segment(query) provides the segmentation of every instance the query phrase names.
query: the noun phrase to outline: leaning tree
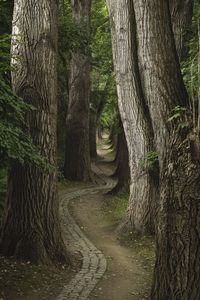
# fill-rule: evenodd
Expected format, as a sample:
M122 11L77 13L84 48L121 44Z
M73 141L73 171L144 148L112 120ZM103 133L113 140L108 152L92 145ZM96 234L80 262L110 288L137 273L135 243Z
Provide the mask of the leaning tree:
M200 191L199 181L200 177L200 157L199 134L192 124L192 116L190 112L188 97L182 78L173 32L168 1L162 0L133 0L137 26L138 52L142 82L145 98L148 105L153 125L156 148L159 156L160 170L160 185L159 218L157 233L157 255L154 280L151 299L200 299L200 274L199 270L200 252L199 240L200 232L200 203L199 199Z
M28 163L23 165L15 161L10 169L6 210L3 223L0 242L0 252L4 255L11 256L15 256L22 259L28 259L37 263L49 263L65 259L65 254L64 245L62 240L58 217L58 201L56 184L57 180L55 164L56 164L56 145L57 89L57 1L55 0L15 0L14 7L12 38L12 65L13 69L12 76L13 91L27 103L31 104L34 108L31 112L27 113L26 120L27 126L23 129L28 131L35 145L41 150L41 154L46 158L47 164L52 166L46 169L42 169Z
M118 99L119 109L127 141L129 155L130 175L130 192L129 203L125 220L122 229L129 231L134 228L141 232L146 232L150 233L154 232L154 222L156 219L157 189L158 191L157 172L157 168L149 169L147 159L149 153L154 153L154 139L152 126L148 108L145 101L141 85L141 80L137 57L137 40L135 28L135 21L132 2L129 0L107 0L110 16L112 34L113 54L118 95Z

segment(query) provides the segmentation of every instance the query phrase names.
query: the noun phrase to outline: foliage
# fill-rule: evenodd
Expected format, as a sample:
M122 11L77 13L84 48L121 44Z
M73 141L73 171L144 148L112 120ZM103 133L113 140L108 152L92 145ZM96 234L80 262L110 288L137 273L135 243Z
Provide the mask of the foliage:
M91 107L95 109L97 112L98 117L102 116L99 120L102 126L107 128L112 126L115 121L117 112L117 99L115 81L113 77L112 52L111 37L109 18L105 0L96 0L92 1L91 16L91 27L90 32L85 30L87 26L78 26L74 24L70 2L66 0L60 4L59 15L59 47L58 86L58 93L59 97L58 110L58 160L61 174L64 160L65 128L65 119L67 108L69 92L68 88L69 70L70 60L72 51L80 50L84 53L90 53L91 57Z
M196 0L194 2L194 8L193 12L194 12L193 16L192 25L189 43L188 41L189 54L187 58L182 64L182 72L185 83L191 99L193 100L191 101L197 102L198 86L199 86L198 77L198 53L199 49L198 48L198 27L200 16L200 7L199 2L200 1Z
M116 222L119 223L122 221L126 212L128 203L129 196L128 193L121 193L116 196L110 196L107 201L104 202L104 204L103 209L107 217Z
M69 1L64 1L62 6L60 6L59 15L58 25L59 37L58 46L60 54L65 54L69 61L72 50L73 51L80 51L84 54L86 54L91 51L90 50L90 32L85 24L84 20L79 24L75 23L73 19L72 10Z
M188 124L187 118L186 116L191 113L184 107L176 106L172 111L172 113L170 117L168 118L168 122L177 121L178 121L178 127L179 129L188 128L189 126L189 122Z
M102 127L108 129L114 126L114 127L118 127L119 121L118 123L119 117L118 107L117 100L117 95L115 82L113 78L111 76L104 92L105 102L101 115L100 122Z
M10 60L9 49L10 46L8 36L4 35L0 37L0 47L1 51L0 64L0 166L5 167L9 164L10 160L16 160L22 163L28 162L33 163L38 166L45 166L45 160L41 157L37 148L33 144L30 137L27 132L25 122L25 114L35 109L33 107L25 103L18 97L14 94L11 88L9 80L9 73L10 69L9 60Z
M91 75L92 83L92 89L93 93L101 95L102 99L101 115L100 120L101 127L106 128L111 128L114 124L118 124L117 118L118 114L117 96L116 89L116 84L113 75L112 50L111 36L110 27L109 16L105 1L103 0L98 1L94 0L92 7L92 18L91 22L92 26L92 40L91 44L92 54L92 71ZM98 96L96 99L98 102ZM91 100L95 101L95 99Z
M142 159L139 163L140 168L144 171L153 171L156 167L157 169L158 163L158 153L154 151L151 151L147 153L143 160Z
M92 50L92 65L95 70L101 75L102 79L105 78L104 81L105 82L107 76L111 76L113 71L112 56L112 50L111 37L109 17L105 1L100 0L100 1L94 0L92 7L92 18L91 22L92 34L91 46Z
M11 33L11 27L12 15L14 0L0 0L0 35L7 33Z

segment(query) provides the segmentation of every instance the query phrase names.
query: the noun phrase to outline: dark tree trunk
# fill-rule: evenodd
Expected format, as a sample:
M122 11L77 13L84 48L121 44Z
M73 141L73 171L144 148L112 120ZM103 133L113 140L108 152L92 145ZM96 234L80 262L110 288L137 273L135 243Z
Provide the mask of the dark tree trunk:
M148 2L144 0L133 0L137 24L138 50L144 90L150 111L155 135L156 147L159 154L160 168L160 191L159 218L157 234L157 256L154 280L151 299L200 299L200 272L199 268L200 256L200 245L199 241L200 231L200 203L199 199L200 191L200 167L198 138L192 132L192 122L190 113L182 113L179 119L175 118L169 123L168 118L173 114L172 110L179 105L189 111L188 97L183 82L177 57L167 1L163 0L152 0ZM186 121L186 127L182 127Z
M98 124L97 129L97 135L99 140L101 140L103 138L102 135L102 128L101 124Z
M193 8L193 0L169 0L169 2L171 17L173 31L176 45L177 53L180 61L182 61L182 59L186 57L188 47L186 45L187 38L189 35L189 30L192 22Z
M96 108L92 107L90 110L90 142L90 154L91 158L96 158L97 156L97 145L96 141L97 137L97 112Z
M141 232L154 232L154 223L156 219L156 211L158 188L154 179L148 170L143 171L140 166L141 161L144 160L147 154L154 149L153 142L153 131L148 109L145 102L141 86L141 81L138 67L137 56L135 24L134 13L131 1L127 0L107 0L110 14L112 34L113 54L117 85L119 109L125 132L129 154L130 176L131 176L129 205L127 211L126 218L122 228L129 232L134 228Z
M57 78L56 74L57 62L57 1L53 0L49 1L45 0L41 2L26 0L16 0L14 8L12 53L21 59L16 60L12 58L12 65L16 68L12 75L12 81L14 90L18 96L22 97L25 102L33 105L36 109L28 114L27 119L27 126L34 143L41 149L42 156L45 156L50 164L56 165L56 144L57 88ZM27 259L37 263L49 263L63 260L65 255L64 245L62 240L58 217L57 175L55 170L47 171L43 171L32 165L22 165L15 163L12 167L10 172L6 211L1 234L0 251L3 255L11 256L15 256L21 259Z
M87 49L78 49L72 53L72 57L70 65L69 99L68 109L66 123L66 142L65 159L64 172L65 178L70 180L85 181L91 180L90 148L89 145L89 109L90 87L90 56ZM72 6L74 18L74 22L81 28L87 28L89 33L90 27L90 16L91 0L77 0L72 2Z
M117 148L118 140L117 141L118 137L118 134L116 128L116 127L117 126L113 125L110 130L109 139L114 150L118 149Z
M122 123L120 121L120 126L117 140L116 153L116 158L117 168L113 176L117 178L118 180L117 185L111 191L109 194L116 194L120 192L127 192L129 189L130 174L129 161L127 144L125 135Z

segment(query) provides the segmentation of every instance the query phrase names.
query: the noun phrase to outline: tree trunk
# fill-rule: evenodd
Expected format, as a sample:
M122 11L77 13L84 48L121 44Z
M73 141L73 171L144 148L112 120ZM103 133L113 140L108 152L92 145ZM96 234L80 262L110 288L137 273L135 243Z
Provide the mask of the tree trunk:
M115 124L113 124L110 130L109 135L109 140L111 144L111 146L115 151L117 148L118 141L117 140L118 136L117 129Z
M100 120L99 123L97 127L97 132L98 140L99 140L103 139L102 132L102 127L100 123Z
M91 158L96 158L97 156L97 145L96 141L97 135L97 111L95 107L92 107L90 110L90 140L89 138L90 144L90 154Z
M13 32L12 53L21 59L12 59L12 64L15 69L12 73L12 78L13 88L17 95L23 98L24 101L33 105L37 109L27 114L27 126L34 143L41 149L41 154L46 157L50 164L56 165L56 129L57 99L56 95L57 81L56 71L57 65L57 1L52 0L50 1L44 0L40 2L27 0L16 0L14 5ZM27 259L37 263L50 263L63 260L65 256L64 244L62 240L58 217L57 177L55 170L45 171L40 169L30 164L22 165L14 163L10 171L6 214L4 220L1 234L0 251L3 255L11 256L15 256L21 259Z
M192 24L193 6L193 0L169 0L169 2L171 17L173 31L176 45L177 53L180 61L182 61L182 59L186 57L187 49L185 43L187 39L190 26Z
M189 107L187 94L183 82L176 52L168 4L166 0L152 0L148 2L144 0L133 0L137 24L138 50L143 85L153 124L157 151L159 155L160 167L160 187L159 220L157 234L157 256L154 280L151 299L200 299L200 274L199 270L200 254L200 245L199 241L200 231L200 204L199 200L200 190L199 182L200 176L199 144L196 137L192 133L191 123L192 125L191 115L187 112ZM172 115L172 111L176 106L184 107L186 111L181 113L179 118L174 117L170 123L167 119Z
M108 193L111 194L116 194L120 192L127 192L129 189L130 174L129 165L129 161L127 144L122 122L120 122L119 131L117 140L116 153L116 158L117 168L113 176L117 178L118 180L117 185Z
M129 154L129 160L131 180L130 191L129 205L125 222L123 228L129 231L135 228L141 232L154 232L154 224L156 217L156 210L157 194L158 187L153 177L148 170L143 171L140 166L141 161L144 160L149 151L153 151L153 132L148 109L145 103L142 91L139 70L138 71L137 57L135 25L134 13L131 1L127 0L108 0L107 2L109 7L112 33L113 53L117 85L119 109L125 132Z
M89 108L90 86L90 56L88 53L88 49L78 49L73 51L70 66L69 98L67 117L66 122L66 144L65 157L64 174L66 179L80 181L87 181L91 180L90 148L89 147ZM91 0L77 0L72 2L72 6L74 19L75 24L81 29L86 27L89 33L90 27L90 16Z

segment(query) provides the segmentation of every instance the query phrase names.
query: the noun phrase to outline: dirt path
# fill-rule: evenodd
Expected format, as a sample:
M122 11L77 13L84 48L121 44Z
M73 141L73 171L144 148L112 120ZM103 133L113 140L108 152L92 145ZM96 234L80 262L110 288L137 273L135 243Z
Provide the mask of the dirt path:
M77 251L81 251L83 257L83 264L87 265L65 288L58 299L86 299L115 300L148 299L148 295L151 283L152 273L152 269L141 255L141 249L143 250L143 245L138 247L138 241L136 238L135 243L131 242L122 244L118 239L115 233L116 225L114 221L106 216L105 207L104 203L108 200L108 196L104 195L106 187L99 188L89 187L88 190L83 188L70 197L68 193L68 199L70 199L68 217L69 222L78 224L76 228L76 239L78 235L77 243L82 245L83 249L79 247ZM113 172L109 162L109 156L105 159L102 157L95 167L95 171L106 181L105 174L109 175ZM101 156L107 154L107 147L102 145L100 153ZM70 215L72 216L72 220L70 221ZM66 224L68 228L70 224ZM87 244L86 248L83 244Z
M94 195L85 197L78 201L71 202L71 209L76 220L89 238L104 254L107 260L107 270L104 276L90 296L89 299L113 300L148 299L148 293L151 281L151 272L147 271L142 261L137 252L132 248L120 244L120 242L115 235L115 227L110 224L105 218L102 211L102 203L104 199L102 195L99 194L94 197Z
M133 299L137 300L148 299L148 294L151 283L153 258L152 257L152 241L132 235L132 241L126 239L122 241L118 241L115 230L119 221L114 218L115 207L111 205L116 202L114 197L104 195L104 192L110 189L113 185L113 180L108 176L112 174L114 168L111 162L112 157L109 151L109 146L104 143L100 147L100 153L101 157L93 166L93 170L98 174L97 179L99 185L78 183L70 183L60 184L61 198L60 212L64 235L67 249L72 249L73 253L78 252L78 257L83 256L81 269L78 265L70 269L69 266L61 265L58 268L53 266L38 266L32 265L29 261L25 262L19 262L12 258L0 257L0 299L7 300L90 300L98 299L101 300L122 300ZM125 204L126 198L123 198L121 203Z

